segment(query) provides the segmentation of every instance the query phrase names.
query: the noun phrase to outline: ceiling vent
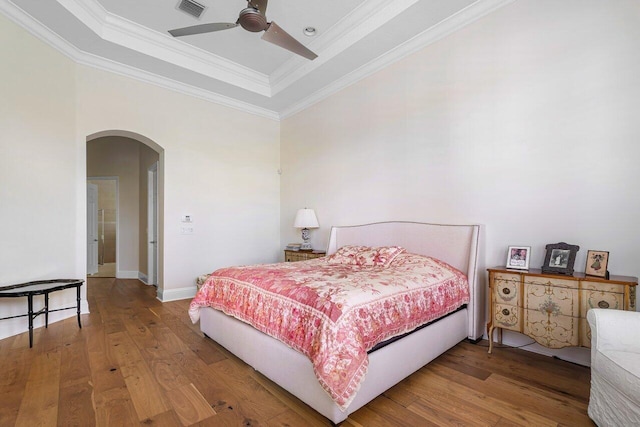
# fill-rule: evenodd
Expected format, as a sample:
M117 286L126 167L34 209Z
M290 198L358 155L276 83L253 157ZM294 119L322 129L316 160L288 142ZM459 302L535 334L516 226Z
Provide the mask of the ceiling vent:
M195 1L191 0L181 0L178 4L177 8L182 11L196 18L200 18L200 17L206 8L205 6Z

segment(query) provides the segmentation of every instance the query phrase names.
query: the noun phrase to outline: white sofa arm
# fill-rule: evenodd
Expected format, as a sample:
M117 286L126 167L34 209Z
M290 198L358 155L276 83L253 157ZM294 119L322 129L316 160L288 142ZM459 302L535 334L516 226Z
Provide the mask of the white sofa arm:
M608 309L601 309L595 308L589 310L587 314L587 319L591 328L591 340L592 350L602 351L603 350L613 350L640 353L640 312Z

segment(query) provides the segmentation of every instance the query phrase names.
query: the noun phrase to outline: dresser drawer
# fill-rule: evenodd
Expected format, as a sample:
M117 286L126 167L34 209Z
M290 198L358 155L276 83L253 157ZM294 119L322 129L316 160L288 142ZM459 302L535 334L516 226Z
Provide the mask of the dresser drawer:
M516 274L506 274L495 274L494 279L494 297L496 302L513 305L517 305L519 300L520 276Z
M506 281L515 282L520 283L521 279L519 278L522 277L518 274L512 273L494 273L494 276L493 276L495 280Z
M516 306L497 303L493 305L494 308L493 317L496 327L517 331L521 330L521 322L520 309Z
M586 319L587 312L592 308L615 309L623 310L624 300L624 294L616 292L605 292L595 289L587 287L583 287L581 291L581 316L583 319L580 329L580 341L582 346L589 347L591 346L591 331L588 323ZM612 287L623 287L620 285L610 285L605 288L608 289ZM619 290L624 291L624 289Z
M582 281L581 284L581 288L584 290L592 290L611 293L624 294L625 285L604 283L600 282L596 282Z
M579 317L580 311L578 294L579 295L578 289L525 283L524 292L524 308L535 311L552 315L561 315L575 317Z
M583 289L581 292L582 305L581 310L582 316L586 318L587 311L592 308L615 309L624 310L624 295L620 293L604 292L596 290Z
M579 345L579 333L580 319L577 317L549 313L538 310L524 309L524 320L523 333L529 336L542 345L548 348L560 348Z
M304 261L321 257L325 256L325 252L319 251L299 251L285 250L285 262L291 262Z
M525 275L524 280L525 284L532 284L546 286L550 286L568 288L578 288L578 281L566 279L553 278L543 277L529 276Z

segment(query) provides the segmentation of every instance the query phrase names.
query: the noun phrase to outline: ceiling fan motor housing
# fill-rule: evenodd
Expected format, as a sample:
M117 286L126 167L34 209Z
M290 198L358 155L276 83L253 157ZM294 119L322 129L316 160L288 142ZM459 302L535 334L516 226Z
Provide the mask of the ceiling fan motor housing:
M241 10L238 21L243 28L248 31L253 32L257 32L264 31L268 26L268 24L265 16L257 10L251 7Z

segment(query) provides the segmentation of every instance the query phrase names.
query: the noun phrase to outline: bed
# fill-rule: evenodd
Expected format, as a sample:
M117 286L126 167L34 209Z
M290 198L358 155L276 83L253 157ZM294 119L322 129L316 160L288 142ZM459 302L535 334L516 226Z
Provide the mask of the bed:
M399 246L409 253L429 256L448 264L465 274L468 281L468 302L463 307L380 348L368 353L366 373L346 405L332 397L321 384L311 361L308 357L284 343L221 311L208 307L198 308L200 327L204 334L214 340L261 373L291 393L336 424L380 394L417 370L464 339L476 340L483 335L484 297L478 274L478 262L480 227L476 225L456 225L407 222L383 222L371 224L332 228L326 255L331 256L346 246L386 247Z

